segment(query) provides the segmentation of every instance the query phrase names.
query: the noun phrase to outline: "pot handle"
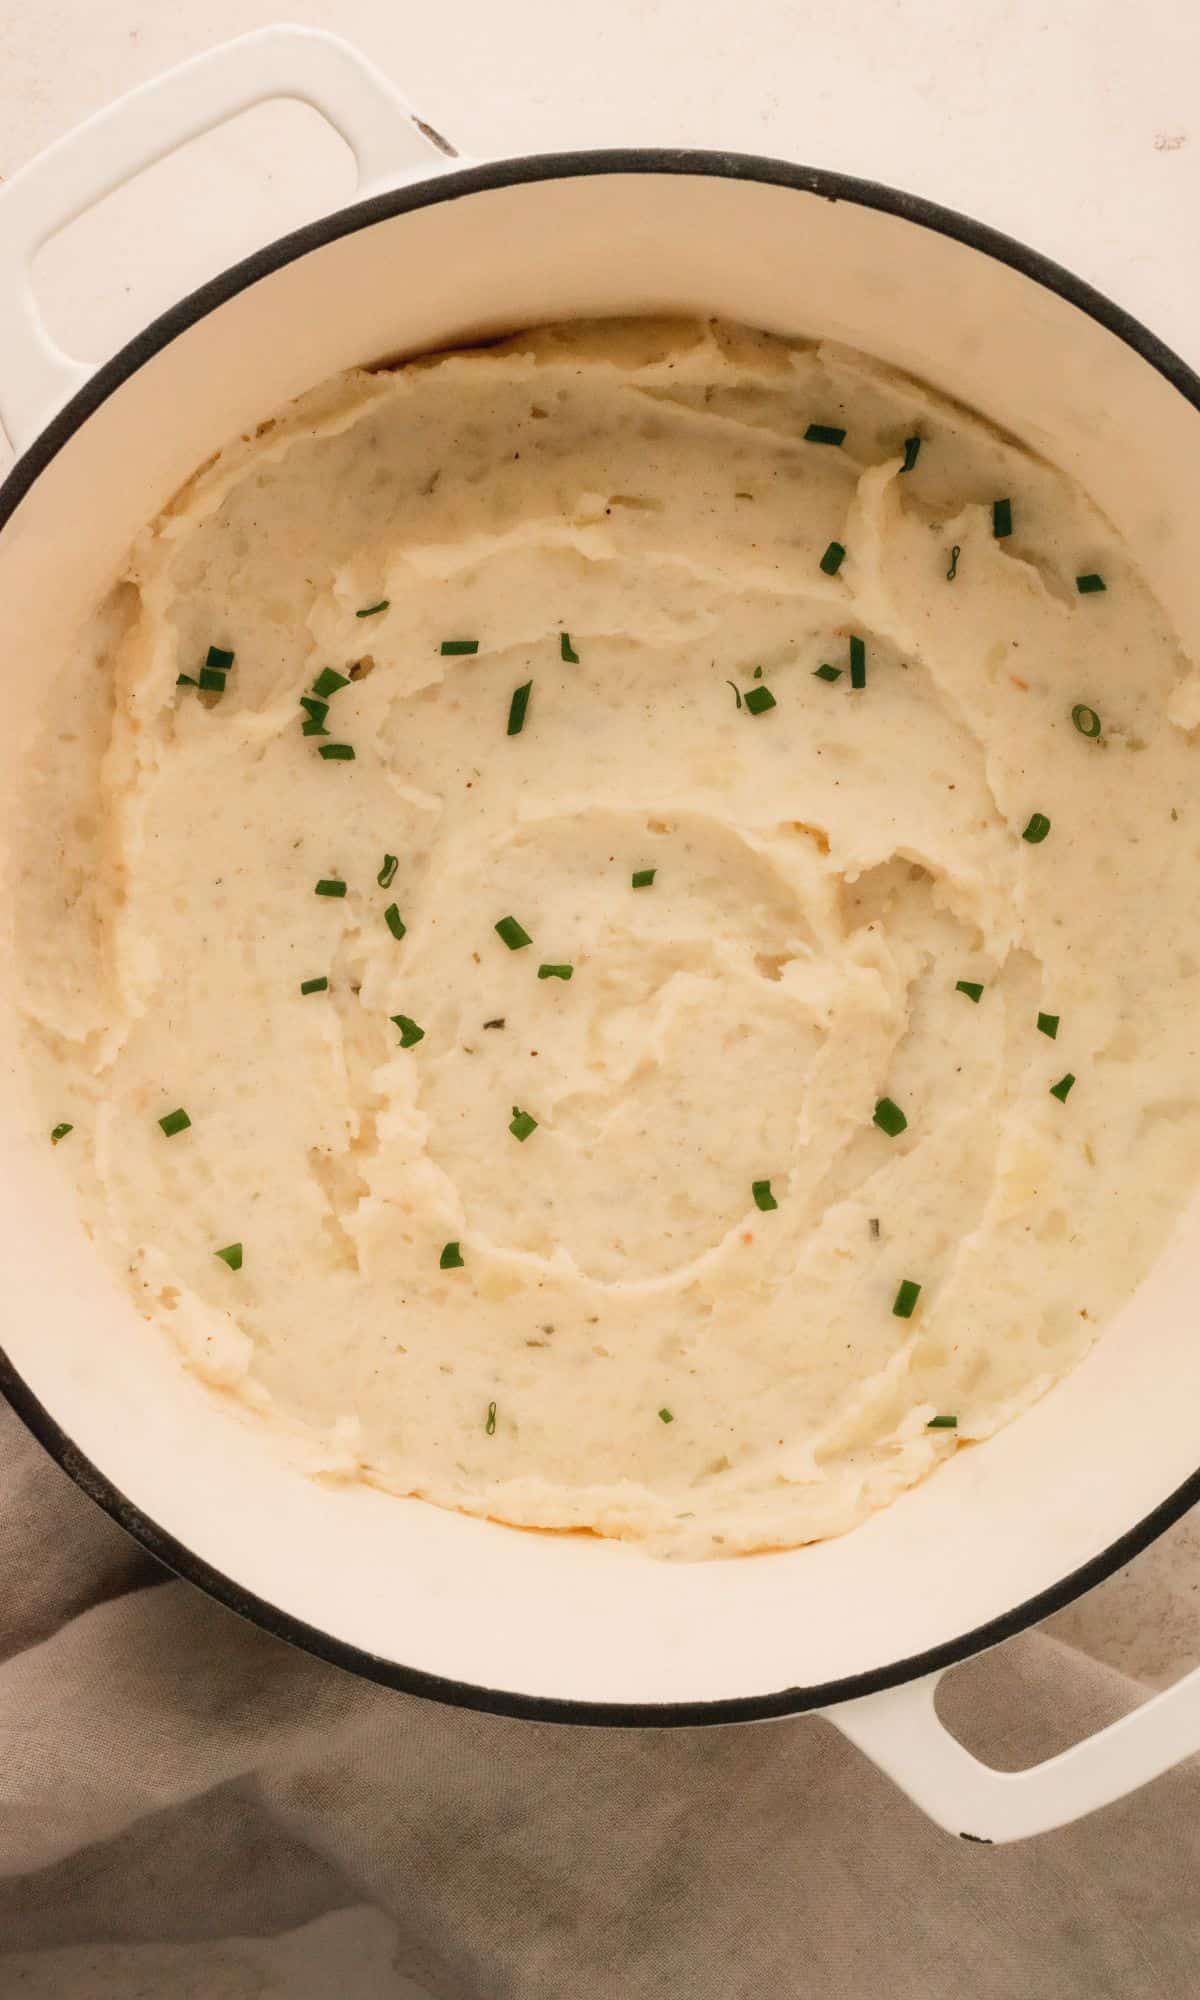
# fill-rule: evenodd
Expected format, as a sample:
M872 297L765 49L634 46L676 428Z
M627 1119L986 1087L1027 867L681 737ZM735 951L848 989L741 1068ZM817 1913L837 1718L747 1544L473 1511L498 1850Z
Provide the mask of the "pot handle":
M941 1673L819 1711L881 1769L938 1825L964 1839L990 1843L1011 1841L1067 1824L1127 1795L1200 1749L1200 1671L1199 1667L1116 1722L1044 1762L1017 1772L999 1771L975 1758L942 1725L934 1705Z
M21 451L95 370L64 353L51 339L40 317L31 283L31 259L49 237L121 184L183 144L248 109L272 99L297 99L313 107L346 141L358 162L358 197L402 181L436 155L455 157L455 149L423 123L383 74L347 42L325 31L280 23L229 41L134 88L46 149L15 175L0 194L0 418L15 449Z

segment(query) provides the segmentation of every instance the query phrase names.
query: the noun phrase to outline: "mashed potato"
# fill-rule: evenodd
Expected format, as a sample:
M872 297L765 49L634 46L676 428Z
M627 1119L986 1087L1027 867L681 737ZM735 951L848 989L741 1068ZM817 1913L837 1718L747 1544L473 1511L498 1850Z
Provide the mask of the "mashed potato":
M90 1224L193 1369L269 1423L306 1435L323 1469L513 1523L636 1538L660 1553L735 1552L834 1534L1011 1418L1077 1361L1152 1261L1198 1173L1195 749L1196 683L1126 550L1070 481L977 418L851 352L714 325L635 323L550 329L483 351L337 379L229 448L151 525L68 674L76 720L35 757L16 909L35 1067Z

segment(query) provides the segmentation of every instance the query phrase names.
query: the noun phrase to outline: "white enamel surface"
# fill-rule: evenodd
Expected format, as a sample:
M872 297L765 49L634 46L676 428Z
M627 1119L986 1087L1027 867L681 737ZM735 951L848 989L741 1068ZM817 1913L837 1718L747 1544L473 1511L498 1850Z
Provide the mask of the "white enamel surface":
M843 1539L790 1553L698 1566L666 1565L594 1540L520 1534L360 1490L310 1484L193 1386L108 1281L73 1218L61 1173L30 1111L3 1032L0 1095L5 1200L0 1208L4 1343L17 1370L79 1446L151 1518L227 1576L292 1615L384 1659L507 1692L601 1702L697 1702L754 1696L872 1671L951 1640L1058 1582L1135 1524L1195 1470L1200 1357L1192 1322L1200 1238L1192 1225L1084 1365L1027 1416ZM788 332L824 331L912 369L1005 424L1079 477L1134 547L1190 649L1200 651L1200 587L1189 536L1197 498L1200 414L1129 349L1071 306L1001 264L906 221L782 188L697 177L619 175L551 182L462 196L360 231L263 280L178 338L119 389L53 461L0 537L0 612L10 673L1 796L12 799L23 731L50 692L52 664L70 630L111 575L129 537L220 440L341 366L542 319L644 309L710 310Z

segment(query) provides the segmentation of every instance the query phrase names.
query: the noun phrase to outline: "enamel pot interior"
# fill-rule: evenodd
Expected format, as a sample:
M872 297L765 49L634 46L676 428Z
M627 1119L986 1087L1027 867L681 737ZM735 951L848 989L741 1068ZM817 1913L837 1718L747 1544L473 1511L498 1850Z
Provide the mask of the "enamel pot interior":
M363 1672L451 1699L582 1720L686 1721L778 1712L863 1691L965 1653L1029 1621L1115 1565L1196 1496L1200 1347L1194 1332L1200 1229L1193 1215L1147 1283L1077 1371L993 1441L961 1452L925 1483L845 1537L798 1550L705 1564L665 1564L599 1539L517 1532L362 1488L319 1484L180 1369L164 1335L138 1317L80 1228L66 1180L29 1102L18 1053L9 949L0 968L0 1311L8 1393L76 1477L166 1559L263 1623ZM78 624L112 579L130 539L201 460L297 392L342 368L572 315L655 311L714 312L784 333L832 335L912 371L982 411L1076 476L1129 540L1193 655L1200 655L1200 569L1193 544L1200 476L1200 388L1156 343L1068 280L985 232L882 191L725 156L590 156L472 171L379 198L279 245L187 302L106 369L17 467L0 536L0 609L7 686L0 812L20 810L23 742L56 696L55 668Z

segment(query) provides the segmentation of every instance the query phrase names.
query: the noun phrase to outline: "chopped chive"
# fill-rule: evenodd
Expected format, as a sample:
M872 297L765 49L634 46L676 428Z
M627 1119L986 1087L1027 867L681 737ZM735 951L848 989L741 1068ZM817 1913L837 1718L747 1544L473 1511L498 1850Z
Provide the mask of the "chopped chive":
M754 669L753 678L757 681L761 681L763 677L763 669L761 665L757 665Z
M507 724L507 733L510 737L521 732L525 722L532 686L532 680L514 689L511 699Z
M631 879L631 886L635 889L639 889L653 885L657 870L653 868L633 872Z
M830 683L834 682L841 677L843 669L829 664L821 664L814 672L814 676Z
M1012 512L1011 499L1005 498L994 501L992 506L993 534L995 539L1002 539L1012 535Z
M1106 585L1102 576L1097 573L1089 573L1076 576L1076 585L1078 594L1090 594L1106 591Z
M1074 1074L1068 1073L1050 1088L1050 1094L1057 1098L1060 1102L1065 1102L1071 1091L1076 1081Z
M50 1135L51 1142L56 1145L74 1129L73 1124L68 1122L61 1122L52 1129Z
M821 571L829 575L833 575L837 573L846 555L845 546L836 541L831 541L820 560L819 566Z
M461 1252L461 1247L459 1241L450 1241L443 1246L439 1260L439 1268L444 1270L464 1268L464 1259Z
M239 1271L243 1264L243 1246L241 1242L237 1242L217 1250L214 1254L221 1260L233 1271Z
M766 712L776 705L775 697L765 685L758 685L746 691L744 698L744 706L749 713L756 716Z
M957 1414L944 1414L936 1415L928 1421L926 1428L937 1429L956 1429L958 1424Z
M398 1014L389 1018L397 1026L400 1036L399 1046L404 1049L414 1046L424 1038L425 1031L410 1017L403 1014Z
M377 882L379 886L385 889L391 886L398 869L398 857L385 853L382 866L377 876Z
M966 980L960 980L956 982L955 990L964 993L973 1002L977 1004L981 998L984 990L982 983Z
M664 1405L657 1413L660 1421L664 1424L671 1424L674 1420L673 1413Z
M344 897L347 892L347 885L345 881L337 878L322 878L316 883L314 892L317 896L336 898Z
M740 691L732 680L727 680L726 685L730 686L735 694L735 702L737 709L741 710L742 704L742 699Z
M960 545L952 545L950 553L950 562L946 572L946 580L955 580L957 573L958 563L961 552Z
M753 1182L751 1191L756 1207L763 1212L767 1212L777 1209L778 1203L772 1192L770 1178Z
M485 1434L491 1436L495 1434L497 1414L497 1403L493 1401L488 1404L485 1426Z
M176 686L189 686L196 687L198 684L196 677L181 672L177 677Z
M555 979L569 981L573 975L573 966L568 963L542 963L538 969L538 980Z
M866 686L866 653L865 642L861 637L851 636L849 643L851 688L862 689Z
M316 697L324 699L349 684L348 677L327 666L320 673L313 682L313 693Z
M1095 710L1085 704L1076 704L1071 711L1071 719L1076 729L1086 738L1094 740L1100 737L1102 729L1100 717Z
M1047 836L1051 827L1050 819L1041 812L1034 812L1022 832L1022 839L1031 844L1040 844Z
M846 435L846 429L838 427L815 423L810 423L804 434L805 441L832 446L842 446Z
M896 1317L911 1318L922 1288L920 1284L906 1278L900 1284L891 1310Z
M319 745L319 754L322 759L330 761L355 761L355 750L351 744L339 742L331 742Z
M512 1118L508 1128L511 1134L522 1144L537 1129L538 1121L527 1112L514 1105Z
M441 642L440 651L443 656L458 656L473 655L478 652L479 643L478 639L456 639Z
M498 921L493 928L510 950L516 950L529 946L533 940L516 919L510 915Z
M908 1120L900 1107L892 1100L886 1097L879 1100L875 1107L873 1118L875 1125L890 1137L899 1136L907 1127Z
M205 664L210 668L226 671L233 666L235 655L233 650L220 648L214 645L210 645L207 651Z
M402 919L397 905L393 903L386 908L384 915L385 922L391 934L397 941L402 940L406 933L406 926Z
M1056 1039L1060 1021L1060 1016L1039 1011L1036 1024L1038 1031L1052 1039Z
M309 720L318 724L324 723L327 717L329 709L329 702L306 695L300 698L299 705L305 712Z
M306 737L317 736L328 736L329 732L321 722L310 718L302 724L302 735Z
M560 634L560 643L561 657L564 662L572 664L579 664L579 656L572 646L570 635L565 631Z
M380 614L389 607L390 600L384 599L357 610L355 616L360 619Z
M215 669L204 667L200 671L196 684L200 691L214 692L220 694L226 690L226 674L222 671Z
M904 439L904 459L901 469L901 473L907 473L914 469L921 448L922 440L919 435L914 435Z
M327 991L329 987L329 981L328 976L319 976L300 982L300 995L309 995L314 993Z
M165 1136L169 1137L174 1136L190 1127L191 1121L186 1111L180 1108L160 1118L158 1122Z

